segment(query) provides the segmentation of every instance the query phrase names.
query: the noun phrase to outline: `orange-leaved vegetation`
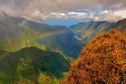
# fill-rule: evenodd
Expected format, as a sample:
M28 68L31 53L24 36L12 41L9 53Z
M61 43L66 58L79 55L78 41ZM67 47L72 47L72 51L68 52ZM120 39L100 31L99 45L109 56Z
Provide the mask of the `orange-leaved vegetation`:
M97 35L96 37L89 42L88 43L82 50L80 55L78 57L76 61L71 62L71 71L66 74L65 78L66 79L62 81L61 84L126 84L126 34L123 33L113 29L111 29L111 30L105 33Z

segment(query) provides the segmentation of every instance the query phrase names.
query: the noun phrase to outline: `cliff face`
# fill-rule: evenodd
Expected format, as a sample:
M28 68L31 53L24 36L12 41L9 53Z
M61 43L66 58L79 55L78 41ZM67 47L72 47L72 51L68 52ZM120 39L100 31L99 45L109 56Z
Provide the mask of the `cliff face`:
M111 30L106 33L105 33L98 35L87 44L87 46L82 49L81 53L76 61L72 62L71 63L71 71L66 75L66 79L60 84L119 84L125 84L126 82L126 76L125 78L126 72L126 36L125 34L120 32L116 30Z

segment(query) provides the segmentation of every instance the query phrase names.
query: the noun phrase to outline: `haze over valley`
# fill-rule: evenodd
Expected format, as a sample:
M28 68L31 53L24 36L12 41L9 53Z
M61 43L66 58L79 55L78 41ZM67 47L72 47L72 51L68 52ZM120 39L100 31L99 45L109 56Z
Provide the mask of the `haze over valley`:
M71 79L70 84L77 84L76 79L72 79L69 76L74 75L74 70L78 77L77 70L79 66L76 63L80 64L86 62L85 59L85 55L90 56L88 57L93 57L91 53L93 53L95 58L99 59L97 56L94 45L91 43L92 41L97 42L97 40L106 47L110 47L108 42L106 43L96 38L98 35L100 39L104 38L107 42L107 37L109 40L114 39L115 43L122 42L126 39L122 37L115 34L123 35L121 36L124 37L126 36L120 33L126 33L126 1L122 0L90 0L86 1L82 0L75 1L71 0L0 0L0 66L0 84L59 84L63 82L63 81L69 84L69 78ZM109 38L111 35L111 31L116 33L112 35L113 38ZM81 84L83 80L79 80L79 84ZM90 48L94 49L94 52L93 50L89 52ZM68 73L69 75L67 80L66 74ZM84 53L84 60L82 51L87 53ZM82 72L86 69L81 65L83 67ZM77 67L73 66L74 62ZM107 32L104 37L104 32ZM72 80L75 80L74 83L72 83ZM124 46L126 44L125 41L124 42ZM103 54L106 56L109 54ZM120 48L123 49L125 46ZM121 52L120 50L116 52ZM91 84L90 82L86 84ZM120 43L121 46L123 43ZM100 48L102 47L97 47Z

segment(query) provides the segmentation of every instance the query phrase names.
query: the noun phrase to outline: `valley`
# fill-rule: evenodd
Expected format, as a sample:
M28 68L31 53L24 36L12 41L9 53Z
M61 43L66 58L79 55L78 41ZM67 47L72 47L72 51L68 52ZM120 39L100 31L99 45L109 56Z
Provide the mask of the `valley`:
M44 82L46 83L47 81L51 84L58 84L60 80L64 79L64 74L68 72L70 69L70 62L77 59L79 54L80 54L82 47L87 45L90 40L96 36L108 31L113 28L118 30L121 31L126 32L125 27L126 27L126 23L125 19L117 22L97 21L92 21L79 23L69 27L63 26L50 25L25 19L26 18L16 17L10 16L4 13L1 13L0 16L0 66L1 64L0 71L0 83L3 84L11 84L9 83L16 84L37 84L35 83L40 84Z

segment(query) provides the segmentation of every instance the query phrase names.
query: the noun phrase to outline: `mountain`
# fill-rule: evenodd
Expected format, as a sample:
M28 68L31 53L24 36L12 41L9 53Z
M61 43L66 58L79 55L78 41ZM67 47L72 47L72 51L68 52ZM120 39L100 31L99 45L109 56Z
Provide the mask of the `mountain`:
M34 82L33 84L37 81L37 78L40 73L45 73L49 75L57 78L61 78L64 72L68 71L69 67L69 60L60 54L55 52L48 51L44 51L39 49L35 47L31 47L27 48L24 48L16 52L9 52L5 54L0 55L0 83L3 84L11 84L9 83L16 84L13 82L19 81L22 77L23 79L32 80L30 81Z
M125 31L126 33L126 19L121 19L123 20L119 20L118 23L117 21L113 27L114 28L118 29L119 30L124 32Z
M88 21L90 22L85 22L81 23L71 26L71 28L70 28L74 33L77 37L75 37L81 40L85 43L86 43L91 39L97 34L102 32L107 31L110 29L111 29L111 28L114 24L115 23L110 23L106 21Z
M40 37L44 37L54 34L58 32L58 33L67 31L67 28L61 27L60 29L60 26L51 26L44 24L40 23L27 20L23 18L17 17L13 17L5 14L1 14L0 17L0 39L1 43L0 48L14 51L22 48L32 44L31 42L33 42L36 38ZM6 43L5 45L3 44ZM6 47L7 45L7 49Z
M48 50L55 51L55 50L66 56L70 56L74 58L76 58L76 57L79 53L83 44L82 42L75 38L75 37L72 31L68 28L64 26L51 26L46 24L40 23L42 22L37 22L25 19L20 17L16 17L10 16L4 13L1 13L0 16L0 48L1 50L10 51L17 51L23 48L28 47L34 46L44 50ZM75 47L77 48L72 48Z
M75 38L73 33L68 31L69 32L65 32L58 34L56 34L46 38L40 39L38 39L38 43L43 44L41 45L46 45L47 50L52 50L56 52L60 52L62 55L66 55L72 57L72 58L76 58L79 53L81 49L81 47L83 44L83 43Z
M85 43L86 43L93 38L96 34L100 33L105 32L111 29L117 29L124 32L126 31L126 19L121 19L123 20L120 20L116 22L101 21L92 21L79 23L74 25L70 27L70 30L73 31L73 32L78 40L80 40L84 42Z

